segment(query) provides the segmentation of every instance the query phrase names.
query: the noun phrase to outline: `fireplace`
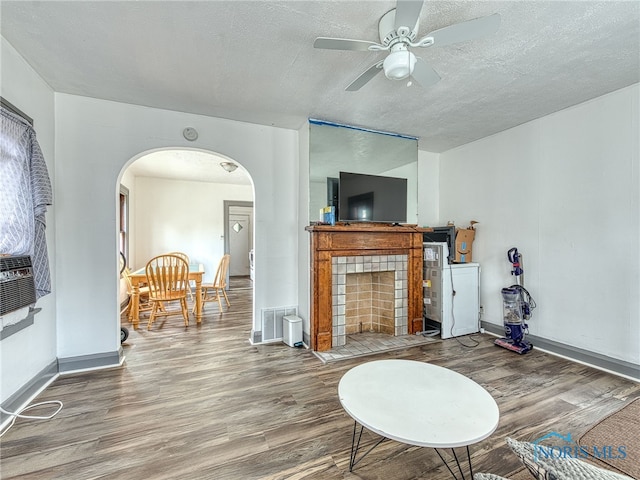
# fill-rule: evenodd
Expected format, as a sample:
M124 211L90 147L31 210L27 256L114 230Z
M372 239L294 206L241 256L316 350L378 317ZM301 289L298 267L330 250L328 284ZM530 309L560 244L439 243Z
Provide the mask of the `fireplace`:
M312 350L324 351L345 344L347 334L353 331L378 331L395 335L414 334L422 329L422 241L424 229L409 225L369 224L312 226L306 229L311 233L311 282L310 337ZM350 290L358 290L361 298L356 297L355 305L348 299ZM357 279L358 274L369 274L367 279ZM385 306L390 300L393 305L387 311ZM361 289L363 283L368 285Z

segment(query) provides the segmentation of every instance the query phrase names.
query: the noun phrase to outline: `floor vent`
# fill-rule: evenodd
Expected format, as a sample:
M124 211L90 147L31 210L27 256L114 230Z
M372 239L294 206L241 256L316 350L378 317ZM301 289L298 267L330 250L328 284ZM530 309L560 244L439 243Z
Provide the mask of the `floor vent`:
M297 306L290 306L288 307L279 307L264 309L261 310L262 328L262 341L267 342L281 340L283 339L283 317L289 315L297 315Z

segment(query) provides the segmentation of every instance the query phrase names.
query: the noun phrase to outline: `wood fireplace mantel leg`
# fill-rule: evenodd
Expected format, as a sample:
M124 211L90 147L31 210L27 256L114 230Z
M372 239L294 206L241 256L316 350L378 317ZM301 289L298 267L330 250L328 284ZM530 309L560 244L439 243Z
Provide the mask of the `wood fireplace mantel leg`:
M316 301L314 305L317 320L316 325L317 329L316 334L316 347L317 351L326 351L331 349L332 345L332 323L333 319L332 304L332 260L330 252L320 252L316 259L315 265L316 269L314 273L315 283Z
M408 282L408 333L412 335L423 330L423 297L422 293L423 275L422 269L423 265L421 236L417 239L420 243L418 248L409 249Z

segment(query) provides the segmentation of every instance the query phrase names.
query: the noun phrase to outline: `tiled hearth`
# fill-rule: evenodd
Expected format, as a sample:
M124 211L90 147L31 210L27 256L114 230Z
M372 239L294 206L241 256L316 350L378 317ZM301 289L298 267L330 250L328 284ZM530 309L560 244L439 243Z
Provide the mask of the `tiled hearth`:
M366 333L347 335L346 345L338 347L334 347L329 350L321 352L317 351L312 352L324 363L327 363L386 352L401 350L412 347L439 342L439 338L427 337L420 335L413 335L393 336L384 334L364 332Z
M407 281L407 255L380 255L368 256L332 256L332 346L337 347L344 346L347 342L347 334L366 332L386 333L397 336L408 334Z

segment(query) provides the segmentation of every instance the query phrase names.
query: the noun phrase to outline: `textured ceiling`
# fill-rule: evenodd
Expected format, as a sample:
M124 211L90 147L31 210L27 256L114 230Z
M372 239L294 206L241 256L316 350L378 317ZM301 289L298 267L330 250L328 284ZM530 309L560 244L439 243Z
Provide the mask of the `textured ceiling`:
M1 33L55 91L274 126L297 129L310 117L419 137L419 149L442 152L640 81L640 3L636 1L509 1L426 1L422 10L419 37L437 28L497 12L503 17L500 31L491 37L446 47L420 49L415 53L430 63L443 78L431 88L407 87L405 82L393 82L379 75L357 92L344 92L344 87L385 54L370 52L348 52L313 49L313 41L318 35L377 41L377 19L396 5L394 1L281 1L72 1L1 1Z
M179 150L159 150L148 154L138 159L128 167L127 172L135 176L213 183L222 183L234 185L251 185L250 177L246 170L239 164L237 169L232 172L228 172L221 167L221 162L230 162L228 158L205 152L194 150L181 149Z

